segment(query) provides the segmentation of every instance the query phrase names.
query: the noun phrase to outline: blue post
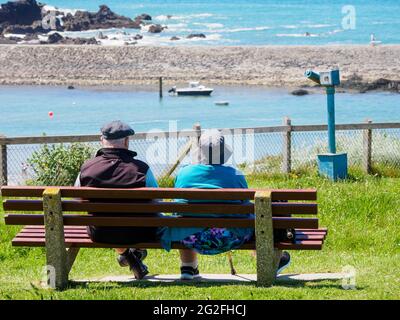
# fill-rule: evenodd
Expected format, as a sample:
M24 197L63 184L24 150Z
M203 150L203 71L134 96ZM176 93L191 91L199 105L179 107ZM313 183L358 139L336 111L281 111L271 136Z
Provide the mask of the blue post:
M326 89L327 96L328 116L328 138L329 152L332 154L336 154L336 149L335 128L335 87L333 86L328 86Z
M335 86L340 85L340 75L339 70L335 70L318 73L308 70L304 73L307 78L320 85L326 87L328 119L328 144L329 152L326 154L318 154L318 165L320 174L324 175L335 181L339 179L347 179L347 154L343 153L337 154L336 151L335 126Z

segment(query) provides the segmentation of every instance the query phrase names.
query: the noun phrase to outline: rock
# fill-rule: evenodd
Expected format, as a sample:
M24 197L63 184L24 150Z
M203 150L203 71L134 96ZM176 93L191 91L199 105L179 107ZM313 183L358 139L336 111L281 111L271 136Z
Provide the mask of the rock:
M88 30L116 28L129 28L140 29L140 21L135 21L129 18L115 14L110 8L104 5L101 5L98 12L94 13L86 11L77 11L75 15L69 14L62 18L63 26L66 31L81 31Z
M135 18L135 20L150 21L152 20L152 17L148 14L144 13L140 15Z
M79 31L88 30L90 27L91 23L90 19L89 14L88 12L78 11L74 14L76 15L68 14L62 18L63 24L64 29L67 31Z
M143 39L143 35L140 34L136 34L133 38L135 40L139 40Z
M48 31L44 29L43 28L41 23L34 22L31 26L19 25L11 25L5 28L3 32L5 34L30 34L41 33L45 33Z
M293 91L292 90L291 94L297 96L302 96L310 94L308 93L310 92L304 89L298 89Z
M370 83L363 81L362 77L356 74L353 74L344 81L342 83L341 87L348 89L357 90L361 93L365 93L371 91L378 90L394 92L399 92L400 88L400 80L392 80L384 78L380 78Z
M180 38L176 36L174 36L170 38L171 41L175 41L180 40Z
M154 25L150 25L148 29L148 32L153 33L161 33L164 29L164 27L159 24L152 24Z
M400 81L398 80L391 80L383 78L380 78L370 84L366 89L367 91L374 90L383 90L395 92L398 92L400 88Z
M93 37L91 38L67 38L61 43L66 44L83 45L97 45L99 44L97 40Z
M49 44L53 44L61 42L61 41L65 38L60 35L60 34L56 32L57 33L53 33L48 36L47 44L48 43Z
M129 18L115 14L110 8L105 5L100 6L98 12L78 11L73 15L70 13L66 15L58 10L51 11L43 9L44 5L36 3L36 0L17 0L19 1L8 2L0 7L0 34L8 33L19 34L35 34L48 33L52 30L61 31L79 31L114 28L132 28L139 29L141 25L141 20L147 20L152 17L146 14L142 14L139 21L135 21ZM72 43L77 44L81 43L86 44L97 44L96 39L62 39L57 35L51 35L49 43ZM100 39L107 39L102 34L98 34ZM54 20L55 15L60 17Z
M63 37L58 33L54 33L50 34L46 43L47 44L62 44L83 45L95 45L99 44L97 40L94 37L90 38L75 38Z
M125 41L124 44L126 46L135 45L138 43L135 41Z
M42 7L37 4L36 0L20 0L16 1L10 1L6 3L1 5L0 12L0 24L16 25L20 25L29 26L34 22L42 19L42 15L41 13Z
M24 38L23 40L26 41L38 40L39 38L38 39L38 34L27 34Z
M0 36L0 44L16 44L22 39L15 39L5 38Z
M197 38L206 38L206 35L205 35L201 33L199 34L191 34L187 36L188 39Z

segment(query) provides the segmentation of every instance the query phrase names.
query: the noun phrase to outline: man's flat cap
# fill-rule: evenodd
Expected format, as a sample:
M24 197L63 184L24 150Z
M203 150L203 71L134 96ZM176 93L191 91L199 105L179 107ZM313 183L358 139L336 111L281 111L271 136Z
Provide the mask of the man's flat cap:
M135 134L135 131L127 124L120 121L112 121L112 122L105 124L101 129L102 137L107 140L112 140L121 139Z

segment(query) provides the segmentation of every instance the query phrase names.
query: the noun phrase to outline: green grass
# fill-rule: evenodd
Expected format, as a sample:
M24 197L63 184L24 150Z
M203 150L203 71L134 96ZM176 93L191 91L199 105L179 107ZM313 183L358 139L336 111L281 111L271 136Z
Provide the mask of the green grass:
M375 176L365 176L355 171L347 182L334 183L311 174L300 175L260 175L248 177L249 186L259 188L317 188L321 225L329 228L329 234L323 250L318 252L292 252L292 264L287 273L340 272L344 266L351 265L356 269L356 290L343 290L340 281L326 281L314 283L280 284L271 288L259 288L252 284L200 284L192 285L141 283L125 285L108 283L98 284L75 285L62 292L40 289L39 284L45 259L44 249L13 248L10 243L19 228L4 225L3 212L0 213L0 299L400 299L400 179ZM100 276L129 274L128 270L120 268L115 261L115 255L112 250L100 249L82 249L71 272L71 279L94 278ZM177 252L166 253L160 250L151 251L146 261L152 273L170 274L180 272ZM225 255L210 257L200 257L200 267L202 273L229 273L229 266ZM255 261L249 252L234 251L235 265L239 273L255 273Z

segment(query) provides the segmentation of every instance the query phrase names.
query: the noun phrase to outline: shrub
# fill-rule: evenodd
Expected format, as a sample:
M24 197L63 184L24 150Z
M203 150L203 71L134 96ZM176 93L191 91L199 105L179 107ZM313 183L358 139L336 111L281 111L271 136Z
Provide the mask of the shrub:
M43 145L39 150L34 152L28 161L35 174L35 178L29 183L35 185L40 185L49 186L53 185L62 186L68 186L73 185L83 163L92 156L95 150L89 145L77 143L66 145L61 144L55 145Z

